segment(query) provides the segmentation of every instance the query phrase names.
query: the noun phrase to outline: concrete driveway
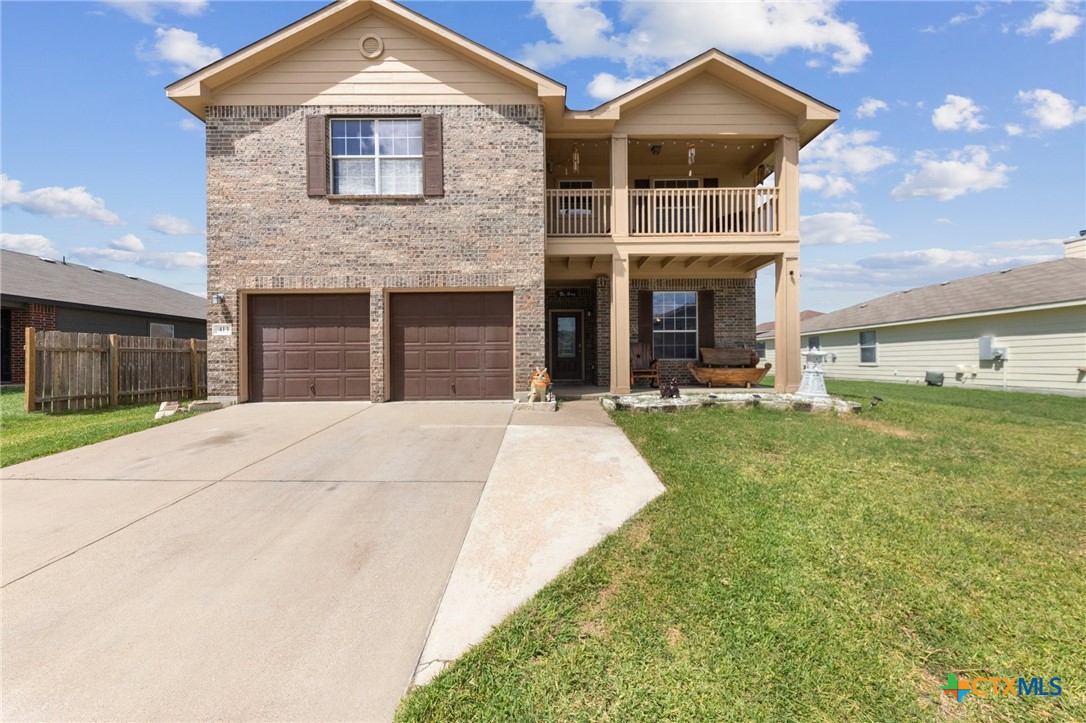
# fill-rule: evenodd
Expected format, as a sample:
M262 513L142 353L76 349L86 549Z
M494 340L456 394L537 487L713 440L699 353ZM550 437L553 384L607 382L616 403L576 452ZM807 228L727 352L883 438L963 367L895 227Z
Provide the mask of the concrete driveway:
M6 469L3 473L3 719L8 720L184 720L207 719L381 720L390 718L411 677L511 415L509 403L417 404L310 403L235 407Z

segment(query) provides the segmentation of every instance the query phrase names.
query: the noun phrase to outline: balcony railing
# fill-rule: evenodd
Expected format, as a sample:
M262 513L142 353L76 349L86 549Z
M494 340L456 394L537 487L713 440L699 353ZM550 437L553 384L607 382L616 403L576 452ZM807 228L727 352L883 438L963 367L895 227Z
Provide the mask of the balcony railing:
M779 188L638 189L629 191L629 231L631 235L772 235L780 232L779 205ZM546 191L546 214L547 234L553 236L605 236L611 234L612 193L610 189L563 189Z
M713 188L639 189L630 191L630 235L669 235L698 234L715 235L776 234L779 230L779 189L775 187L759 188Z
M547 234L557 236L589 236L608 235L611 231L611 189L563 189L546 191Z

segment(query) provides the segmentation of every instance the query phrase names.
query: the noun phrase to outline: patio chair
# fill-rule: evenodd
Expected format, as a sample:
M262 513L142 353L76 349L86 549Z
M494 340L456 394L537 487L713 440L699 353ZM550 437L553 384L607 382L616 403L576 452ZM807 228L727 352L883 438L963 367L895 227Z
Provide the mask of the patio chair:
M652 343L634 342L630 346L631 388L639 379L648 379L652 387L658 387L660 382L658 361L654 357Z

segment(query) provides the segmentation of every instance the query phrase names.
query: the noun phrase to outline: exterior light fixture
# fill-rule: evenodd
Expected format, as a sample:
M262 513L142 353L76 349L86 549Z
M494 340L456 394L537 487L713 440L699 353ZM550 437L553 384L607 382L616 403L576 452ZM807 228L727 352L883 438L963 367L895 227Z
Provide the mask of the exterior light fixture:
M662 148L662 144L654 144L650 146L650 151L653 156L657 156L661 154Z
M224 295L221 293L213 293L210 298L212 304L216 305L220 305L224 303L225 299Z

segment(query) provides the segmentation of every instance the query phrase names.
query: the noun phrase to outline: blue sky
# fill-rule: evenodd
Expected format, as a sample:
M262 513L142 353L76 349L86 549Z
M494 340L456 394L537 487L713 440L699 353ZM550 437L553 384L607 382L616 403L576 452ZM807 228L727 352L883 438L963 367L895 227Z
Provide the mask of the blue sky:
M802 152L802 307L830 311L888 292L1059 256L1060 242L1086 227L1086 50L1082 2L789 2L785 3L409 2L403 4L499 52L533 66L567 86L569 107L589 108L713 45L841 110L841 121ZM203 125L165 98L164 85L323 6L321 2L5 2L0 3L0 144L3 178L3 246L117 270L202 295L205 270ZM770 268L759 279L759 322L773 318Z

